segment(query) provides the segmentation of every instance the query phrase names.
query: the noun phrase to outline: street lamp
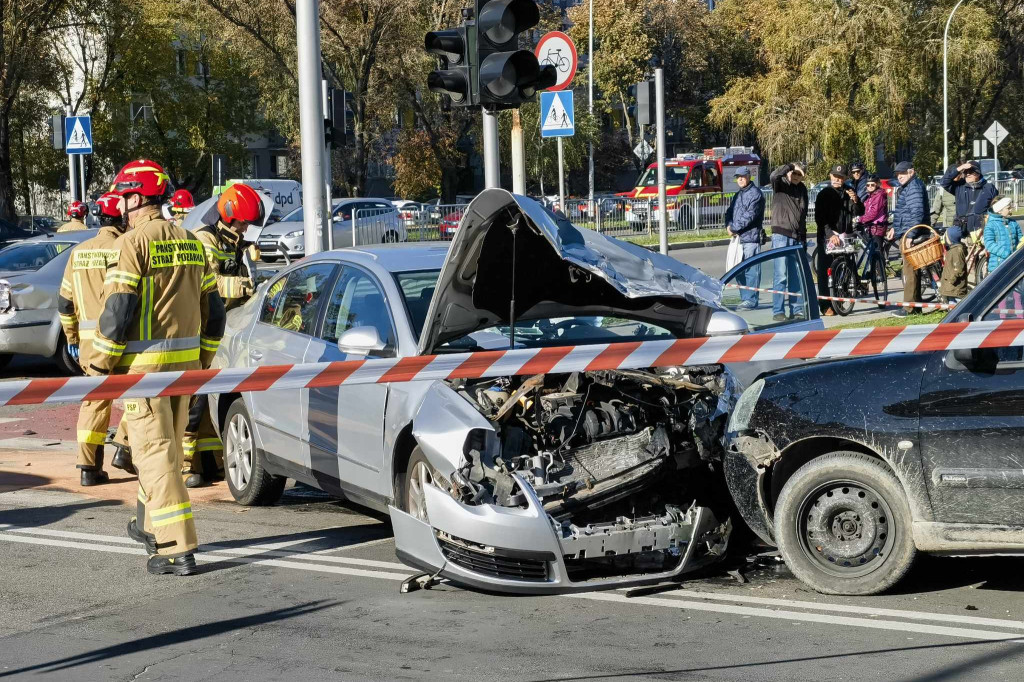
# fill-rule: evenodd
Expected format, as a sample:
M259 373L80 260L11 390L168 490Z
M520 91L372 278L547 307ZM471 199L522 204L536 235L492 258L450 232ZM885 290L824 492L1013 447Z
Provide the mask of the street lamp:
M943 42L943 133L944 159L943 170L949 167L948 144L948 77L947 73L948 69L948 33L954 14L965 0L959 0L951 12L945 26Z

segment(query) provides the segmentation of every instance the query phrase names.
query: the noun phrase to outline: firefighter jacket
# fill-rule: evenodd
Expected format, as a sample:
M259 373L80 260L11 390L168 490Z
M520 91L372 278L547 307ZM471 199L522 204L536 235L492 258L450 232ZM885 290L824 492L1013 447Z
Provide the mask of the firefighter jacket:
M236 244L232 244L221 237L221 231L230 229L218 222L216 226L205 226L196 230L195 235L204 245L207 261L216 278L218 292L224 301L225 309L229 310L242 304L249 298L254 290L253 280L243 258L245 243L240 240Z
M119 250L117 263L107 270L104 286L104 305L93 344L92 368L100 372L125 371L129 374L202 368L208 367L216 352L225 327L225 310L216 288L216 280L205 259L203 245L190 232L170 224L161 217L157 207L141 208L133 228L117 240L115 247Z
M80 364L87 368L92 360L92 342L102 309L102 294L107 267L118 262L118 250L113 246L122 233L119 229L108 226L99 229L96 236L73 247L65 269L58 297L58 313L68 344L80 346Z
M82 220L75 218L73 218L57 229L58 233L90 229Z

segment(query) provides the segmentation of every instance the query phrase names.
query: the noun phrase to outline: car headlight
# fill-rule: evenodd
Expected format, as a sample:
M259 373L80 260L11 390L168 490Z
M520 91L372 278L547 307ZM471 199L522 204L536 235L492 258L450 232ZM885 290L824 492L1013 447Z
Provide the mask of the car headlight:
M283 235L284 238L289 238L301 236L305 233L303 229L297 229L299 230L294 230Z
M755 407L763 390L765 381L760 378L743 392L734 409L728 425L728 431L733 432L739 432L747 429Z
M11 291L10 284L5 281L0 281L0 313L5 313L10 311L12 307Z

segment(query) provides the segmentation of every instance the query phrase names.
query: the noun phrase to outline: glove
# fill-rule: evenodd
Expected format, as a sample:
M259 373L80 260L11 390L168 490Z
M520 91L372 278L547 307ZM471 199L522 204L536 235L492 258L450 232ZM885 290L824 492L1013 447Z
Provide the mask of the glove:
M79 346L76 344L69 344L68 347L69 354L73 357L74 360L79 361Z

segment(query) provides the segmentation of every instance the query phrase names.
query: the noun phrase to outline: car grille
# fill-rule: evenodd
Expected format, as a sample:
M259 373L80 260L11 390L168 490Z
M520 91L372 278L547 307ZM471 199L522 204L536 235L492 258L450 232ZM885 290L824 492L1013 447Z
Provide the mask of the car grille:
M259 242L258 246L261 252L265 253L274 252L278 251L278 244L275 242Z
M469 571L492 577L510 580L541 582L548 582L548 561L553 560L553 555L541 552L533 553L528 557L519 552L484 546L461 539L442 532L437 532L437 539L446 560Z

